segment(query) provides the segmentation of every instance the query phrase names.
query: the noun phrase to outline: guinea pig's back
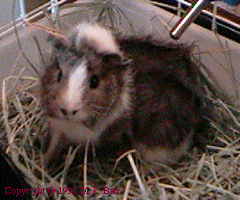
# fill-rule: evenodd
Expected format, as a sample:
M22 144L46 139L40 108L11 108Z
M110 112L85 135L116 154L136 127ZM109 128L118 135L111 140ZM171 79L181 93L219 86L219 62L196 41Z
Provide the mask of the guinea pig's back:
M163 45L148 40L148 38L142 39L133 39L120 41L120 45L125 54L133 60L132 65L134 73L134 82L135 92L134 103L135 107L133 117L133 135L137 145L142 147L141 151L145 153L146 160L151 162L156 161L165 162L164 160L179 158L192 142L192 136L196 125L201 122L202 118L201 114L202 102L204 91L202 91L200 84L198 80L199 70L197 66L190 60L190 52L188 48L181 45ZM170 152L173 154L171 158ZM176 152L179 152L178 157Z

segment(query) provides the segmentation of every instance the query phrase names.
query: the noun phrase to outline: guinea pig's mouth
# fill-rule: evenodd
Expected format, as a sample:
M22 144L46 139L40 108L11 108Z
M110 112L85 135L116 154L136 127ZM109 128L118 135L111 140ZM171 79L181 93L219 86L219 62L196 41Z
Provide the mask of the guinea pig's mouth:
M56 118L60 118L60 119L74 123L81 123L88 127L90 127L94 126L97 121L97 120L99 117L99 112L97 112L91 113L84 110L78 110L75 114L69 115L65 114L65 116L60 110L58 114L50 116Z
M97 123L97 119L95 118L78 119L76 119L68 117L64 117L63 119L62 117L62 120L67 121L71 123L80 124L82 124L89 128L93 128L96 123Z
M115 102L111 104L112 105L107 108L109 109L103 108L99 108L99 106L96 110L96 107L93 113L93 109L91 110L92 112L87 113L89 114L82 114L81 117L79 115L75 117L71 118L69 118L66 120L73 121L76 123L82 123L87 127L91 129L93 129L100 120L104 120L105 118L109 116L114 109L116 103Z
M89 128L93 128L97 122L97 119L95 118L91 118L84 120L82 123Z

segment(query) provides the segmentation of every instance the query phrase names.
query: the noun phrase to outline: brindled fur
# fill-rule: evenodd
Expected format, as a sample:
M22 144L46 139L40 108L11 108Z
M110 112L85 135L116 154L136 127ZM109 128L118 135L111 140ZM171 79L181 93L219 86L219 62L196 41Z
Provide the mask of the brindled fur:
M137 37L115 38L110 31L97 25L81 24L69 35L68 41L54 40L53 45L54 52L52 60L46 68L45 73L41 79L42 94L41 98L43 107L46 115L49 119L51 133L56 140L51 142L51 151L46 152L46 163L58 152L55 147L62 136L66 144L72 142L78 144L85 144L88 137L91 144L101 149L101 153L126 151L136 147L143 159L151 163L157 162L168 164L177 162L193 143L198 143L196 135L201 134L204 138L206 123L204 117L208 112L204 102L205 92L199 80L200 74L199 67L191 61L189 48L183 45L164 44L149 37ZM70 78L78 67L84 67L83 77L78 78L82 81L78 88L73 88L74 94L70 95L74 97L74 101L69 100L69 83ZM74 82L79 80L74 78Z

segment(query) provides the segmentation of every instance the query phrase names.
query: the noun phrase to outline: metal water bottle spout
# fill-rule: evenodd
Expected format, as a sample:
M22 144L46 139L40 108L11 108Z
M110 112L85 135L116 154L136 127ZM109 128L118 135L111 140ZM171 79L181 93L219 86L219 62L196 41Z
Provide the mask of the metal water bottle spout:
M209 0L198 0L197 2L192 4L192 8L187 12L186 16L185 16L178 21L178 22L173 28L170 33L172 38L174 39L178 39L185 31L188 27L196 18L201 12L206 5L207 4L211 1Z
M170 32L171 37L174 39L179 39L180 37L201 12L204 8L205 7L206 7L214 0L198 0L197 2L193 3L191 7L185 16L180 19ZM222 0L226 3L232 6L235 6L239 4L240 2L240 0Z

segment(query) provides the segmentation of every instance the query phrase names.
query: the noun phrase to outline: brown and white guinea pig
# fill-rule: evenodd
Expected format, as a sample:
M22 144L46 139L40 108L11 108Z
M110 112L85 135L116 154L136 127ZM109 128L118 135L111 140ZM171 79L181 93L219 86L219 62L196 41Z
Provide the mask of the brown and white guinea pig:
M49 147L45 155L45 160L47 164L61 151L64 145L69 143L86 144L88 139L92 145L107 147L120 141L126 150L136 148L144 160L151 163L157 162L168 164L178 161L194 141L197 127L201 129L202 117L204 106L203 100L204 92L199 83L199 68L190 60L190 49L181 45L167 45L147 37L116 37L107 29L95 24L82 23L73 30L66 39L52 38L53 56L46 67L45 72L41 79L41 102L50 125L50 130L52 137Z

